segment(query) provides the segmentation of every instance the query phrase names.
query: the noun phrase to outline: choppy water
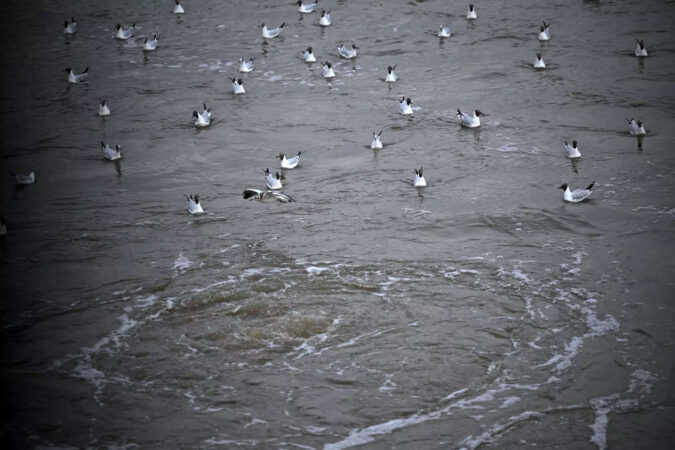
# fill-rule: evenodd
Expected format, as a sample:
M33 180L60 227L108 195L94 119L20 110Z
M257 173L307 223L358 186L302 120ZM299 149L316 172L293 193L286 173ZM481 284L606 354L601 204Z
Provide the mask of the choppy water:
M2 439L12 447L209 448L437 448L669 448L674 436L674 232L675 8L672 2L480 1L476 23L464 20L465 5L438 1L352 2L325 0L319 6L332 11L333 26L318 28L318 13L300 17L292 2L185 2L186 15L170 15L172 2L4 2L2 166L10 171L36 171L38 183L18 190L4 177L1 209L10 229L2 244L3 396L7 413ZM298 201L290 204L246 202L240 191L265 184L261 168L277 166L276 153L306 152L300 168L288 172L285 192ZM335 65L337 76L331 83L321 78L321 66L303 64L299 53L309 45ZM560 183L583 187L595 179L598 185L589 203L563 204ZM241 57L256 57L253 73L243 74L247 94L233 97L229 84ZM454 114L457 108L488 113L479 130L460 129ZM189 117L204 101L213 108L213 125L196 131ZM200 193L207 214L193 218L185 213L183 193ZM101 159L99 140L122 145L124 157L118 165ZM135 39L121 44L111 37L115 22L139 27ZM627 133L625 118L642 119L649 133L640 144ZM563 138L578 140L583 158L575 164L563 157ZM258 31L261 23L287 25L280 38L265 43ZM62 70L90 68L89 83L69 86ZM356 61L338 60L335 47L341 41L361 47ZM412 120L398 115L397 96L411 96L416 110ZM160 34L159 50L144 57L140 49L143 37ZM429 188L412 189L413 167L424 166ZM60 24L73 14L79 23L76 36L64 38ZM399 82L390 87L382 81L388 65L398 64ZM542 19L552 22L550 43L535 40ZM636 38L644 39L651 56L643 60L632 56ZM371 132L383 129L384 150L370 151ZM96 115L99 98L107 98L113 114L104 120ZM439 25L450 22L454 35L446 41L435 37ZM539 50L550 68L539 73L530 68Z

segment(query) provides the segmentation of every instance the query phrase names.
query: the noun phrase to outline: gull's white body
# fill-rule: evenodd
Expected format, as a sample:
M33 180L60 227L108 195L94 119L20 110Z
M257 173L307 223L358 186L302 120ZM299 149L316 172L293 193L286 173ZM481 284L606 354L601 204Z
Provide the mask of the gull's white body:
M68 82L71 83L79 83L84 81L87 79L88 75L87 70L88 72L88 66L83 73L79 74L75 74L72 69L69 70L68 75Z
M373 139L371 143L371 149L381 149L383 148L383 144L381 140L381 136L382 132L381 130L378 134L373 132Z
M211 115L209 111L205 109L201 113L197 113L197 116L194 123L196 127L206 127L210 125L210 115Z
M325 27L329 26L332 24L332 20L329 12L322 11L321 16L319 20L319 25Z
M99 105L98 115L101 116L107 116L111 114L111 112L107 104L107 100L101 100L100 104Z
M330 63L327 63L323 65L323 77L326 78L331 78L335 77L335 74L331 65L328 64Z
M415 177L413 183L414 187L426 187L427 185L426 181L423 175L423 171L421 167L419 170L415 169L414 168L415 173Z
M538 54L533 65L534 68L537 69L544 69L547 67L546 66L541 55Z
M546 41L550 40L550 25L542 27L543 29L542 31L540 28L540 31L538 35L538 40L542 41Z
M384 82L396 82L398 79L398 77L394 70L396 66L393 67L389 66L387 75L386 74Z
M357 50L355 45L353 45L351 49L346 47L342 44L341 43L338 47L338 52L340 56L347 59L351 59L356 57L357 55Z
M186 194L187 204L187 210L191 215L200 214L204 212L198 195L192 196L193 195L187 196Z
M64 23L64 34L70 35L75 33L77 29L77 24L72 18L70 23Z
M232 84L232 90L234 95L243 94L246 92L243 86L243 83L241 79L237 80L233 79Z
M402 99L400 102L399 106L400 114L405 115L412 115L413 113L412 107L411 106L412 102L409 97L408 99Z
M32 171L30 173L26 174L17 174L10 172L10 174L14 177L16 185L26 185L33 184L35 181L35 173L36 172Z
M115 149L113 149L103 142L101 142L101 146L103 153L104 158L108 160L114 161L115 160L121 159L122 156L120 151L121 147L118 145L115 146Z
M115 38L121 40L126 40L130 38L133 34L135 27L133 26L129 28L124 29L124 28L120 26L120 27L116 28L116 31Z
M458 109L457 117L460 118L462 126L470 128L478 128L481 124L480 119L478 114L477 116L477 112L475 109L473 115L470 115L462 112Z
M266 185L268 189L277 190L282 189L282 185L280 177L281 174L278 171L276 175L275 175L269 172L269 170L268 169L266 176Z
M245 189L243 193L243 198L250 200L256 200L262 202L278 201L282 203L287 203L295 201L285 194L281 192L273 191L264 191L257 189Z
M314 12L317 6L317 3L305 4L301 2L303 1L299 1L299 6L298 11L301 13L310 13Z
M478 19L477 18L477 14L473 5L471 4L468 9L467 12L466 18L470 20Z
M185 12L183 7L180 4L179 0L176 0L175 5L172 12L174 13L172 14L182 14Z
M143 47L143 51L152 51L156 50L158 43L158 39L156 35L154 35L152 39L145 39Z
M642 135L646 135L646 132L642 123L638 121L637 123L633 118L628 121L629 125L629 132L630 134L635 136Z
M316 62L316 59L313 53L313 51L311 47L307 47L309 48L303 52L303 58L305 62L310 63Z
M286 158L285 154L281 154L277 156L277 157L281 159L280 167L283 169L293 169L297 167L299 163L302 152L298 152L296 156L289 159Z
M648 53L643 41L638 41L635 51L635 55L638 57L644 57L648 56Z
M275 29L268 29L265 24L263 24L262 29L262 36L265 38L273 38L278 36L281 32L285 24L286 23L281 23L283 24L279 27Z
M581 158L581 154L577 146L577 142L573 141L572 145L567 142L565 142L564 147L566 152L566 156L571 159Z
M247 73L252 71L253 69L253 62L255 58L250 58L247 62L244 58L240 58L239 61L239 72Z
M443 26L440 26L439 28L438 37L445 38L450 37L451 35L451 30L449 26L447 25Z

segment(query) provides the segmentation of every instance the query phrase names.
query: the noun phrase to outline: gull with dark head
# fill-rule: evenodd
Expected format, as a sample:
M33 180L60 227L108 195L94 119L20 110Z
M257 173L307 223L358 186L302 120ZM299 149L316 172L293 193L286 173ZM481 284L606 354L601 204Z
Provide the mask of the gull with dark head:
M469 4L469 5L466 16L467 19L472 20L477 19L477 14L473 4Z
M299 164L301 156L303 152L300 150L296 156L289 159L287 159L284 153L280 153L275 157L281 159L280 166L283 169L292 169L296 168Z
M144 39L143 50L147 52L156 50L158 43L158 38L156 34L154 34L152 39Z
M285 194L281 192L268 190L263 192L262 190L249 188L243 191L243 198L250 200L256 200L262 202L266 202L277 201L283 203L295 202L292 198Z
M266 185L268 189L277 190L282 189L282 185L281 180L286 178L281 172L277 172L273 174L269 171L269 167L264 171L266 175Z
M646 135L646 132L644 127L642 121L635 121L632 117L631 119L627 119L628 123L629 131L630 134L636 136Z
M85 68L83 72L79 74L75 74L71 68L67 66L67 68L63 70L67 73L68 73L68 77L67 81L70 83L78 83L86 81L86 80L88 76L88 67Z
M470 128L478 128L481 124L480 119L480 115L486 115L479 110L474 110L473 115L470 115L462 112L459 108L457 111L457 117L460 118L462 126Z
M123 28L121 24L117 23L115 27L116 32L115 33L115 38L119 40L128 40L131 36L132 38L133 33L135 30L135 23L132 23L132 26L128 28Z
M537 52L539 53L536 53L536 58L534 63L533 66L536 69L544 69L547 67L546 66L543 60L541 53Z
M347 59L351 59L356 57L357 55L357 50L359 47L354 44L353 44L351 48L349 48L345 47L343 43L338 44L338 52L340 56Z
M207 108L206 104L204 102L204 108L202 112L193 111L192 116L195 120L194 125L199 128L210 126L211 108Z
M331 26L332 22L331 15L330 16L330 11L321 10L321 15L319 21L319 25L323 27Z
M200 202L199 195L195 194L193 198L192 194L188 196L184 194L187 200L187 211L192 215L205 213L204 212L202 205Z
M71 17L71 22L69 23L68 21L64 21L63 26L64 24L64 34L69 35L71 35L75 33L77 28L77 23L74 18Z
M251 72L253 69L253 62L255 59L255 57L253 57L248 60L240 56L239 61L239 72L246 73Z
M550 23L548 24L544 21L542 26L540 27L540 31L538 35L538 40L542 41L546 41L550 40Z
M101 141L101 148L103 153L103 157L108 160L113 161L118 160L122 158L121 151L121 146L118 144L115 145L115 149L113 149L108 145L105 142Z
M285 26L285 22L283 22L278 28L272 29L268 29L265 23L262 24L262 36L265 38L274 38L278 36L281 32Z
M559 188L565 191L563 197L565 201L570 202L577 203L582 201L589 197L595 184L595 181L585 189L578 189L571 191L567 183L562 184Z
M414 187L426 187L427 185L426 181L423 175L423 168L421 167L418 169L414 168L415 177L413 183Z
M326 78L331 78L335 77L335 74L333 70L332 65L331 63L327 61L328 62L323 63L322 70L323 68L323 77Z
M181 0L175 0L175 4L173 9L172 12L174 14L182 14L185 12L183 7L181 6L180 1Z
M309 4L305 4L302 0L297 0L297 5L299 6L298 11L298 12L303 13L310 13L314 12L317 6L318 0L314 3Z
M387 74L384 81L387 82L395 82L398 80L398 76L395 72L397 65L393 65L395 66L388 66L387 70Z
M451 35L451 30L449 25L444 25L446 26L440 25L439 28L438 37L445 38L450 37Z
M246 92L243 86L243 81L240 77L239 79L231 78L232 84L232 88L233 94L243 94Z
M399 100L399 110L400 114L405 115L411 115L413 114L412 105L412 101L410 97L404 98L406 97L401 97Z
M566 154L567 157L571 159L576 159L581 157L581 154L578 148L576 140L573 140L571 145L566 141L564 142L564 146Z
M310 63L316 62L316 59L313 53L313 49L310 45L303 53L303 58L305 62Z
M383 148L383 144L380 137L381 137L382 131L382 129L379 133L375 133L375 132L372 133L373 137L373 139L371 143L371 149L381 149Z
M98 115L101 116L107 116L111 114L111 112L107 104L107 100L105 99L101 99L99 104Z
M648 56L648 53L644 43L644 40L637 40L636 38L637 44L635 51L635 55L639 57L644 57Z

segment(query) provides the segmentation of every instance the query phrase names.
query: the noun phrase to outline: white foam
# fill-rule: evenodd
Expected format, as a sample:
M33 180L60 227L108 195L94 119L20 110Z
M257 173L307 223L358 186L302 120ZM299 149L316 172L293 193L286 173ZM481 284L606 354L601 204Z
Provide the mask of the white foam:
M316 275L326 271L327 271L331 270L327 267L310 266L306 268L307 273L311 275Z
M643 369L638 369L631 373L631 378L630 385L628 391L630 393L635 392L638 388L642 388L647 394L651 393L652 388L653 384L658 378L652 373Z
M544 414L536 411L526 411L518 415L510 417L501 423L496 424L480 435L475 438L470 436L459 443L463 446L461 449L471 450L475 449L485 443L491 442L509 428L518 423L529 419L544 417Z
M188 259L184 256L182 252L181 251L172 266L172 270L184 271L193 265L193 263Z

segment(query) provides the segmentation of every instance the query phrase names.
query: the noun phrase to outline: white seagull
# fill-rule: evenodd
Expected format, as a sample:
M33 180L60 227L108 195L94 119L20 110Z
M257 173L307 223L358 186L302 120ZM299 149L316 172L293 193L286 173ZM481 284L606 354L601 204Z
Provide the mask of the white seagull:
M262 24L262 36L265 38L273 38L279 35L284 27L285 26L285 22L283 22L278 28L274 29L269 29L267 28L265 23Z
M302 0L298 0L297 5L299 6L298 11L301 13L310 13L314 12L317 6L318 0L314 3L308 4L303 4Z
M571 146L566 140L564 143L564 147L566 152L566 156L571 159L581 158L581 154L577 146L577 141L573 140Z
M18 185L26 185L33 184L35 181L35 172L33 171L27 174L20 174L9 171L9 174L15 179L15 183Z
M354 45L352 45L351 49L345 47L341 42L338 47L338 51L341 57L343 57L347 59L351 59L356 57L357 56L357 52L358 46Z
M121 147L118 143L114 149L108 146L105 142L101 141L101 150L102 148L104 158L112 161L117 160L122 158L121 151L120 153Z
M481 125L479 116L486 115L479 110L474 110L473 115L470 115L462 112L459 108L457 111L457 116L461 121L461 125L470 128L476 128Z
M133 23L131 27L124 29L122 28L121 24L117 23L115 27L116 31L115 36L116 39L122 40L126 40L130 38L132 36L135 29L135 23Z
M156 34L154 34L152 39L145 39L144 42L142 50L145 51L152 51L156 50L158 43L158 38Z
M477 19L477 15L473 4L469 4L466 17L467 19L472 20Z
M68 82L71 83L78 83L82 82L86 80L88 76L88 68L87 66L83 72L79 74L75 74L72 69L69 67L63 70L67 73L68 73Z
M387 70L387 74L384 81L387 82L396 82L398 78L397 74L395 72L395 68L398 66L396 65L392 66L388 66Z
M548 24L544 21L542 26L540 27L540 31L538 35L538 40L542 41L546 41L550 40L550 23Z
M313 53L313 49L310 45L303 53L303 58L305 62L310 63L316 62L316 59Z
M332 65L330 62L325 62L323 65L323 77L326 78L331 78L335 77L335 74L333 70Z
M645 46L644 41L645 40L637 40L636 38L637 44L637 46L635 50L635 55L639 57L644 57L648 56L648 53Z
M371 143L371 149L381 149L383 148L383 144L380 138L381 134L382 134L382 130L378 133L373 132L373 140Z
M274 191L264 191L257 189L245 189L243 192L243 198L250 200L257 200L263 202L278 201L282 203L287 203L295 201L290 197L282 192Z
M248 61L244 58L240 57L239 60L239 72L247 73L252 71L253 69L253 62L255 59L255 57L250 58Z
M243 86L243 81L240 77L238 80L234 78L231 78L232 84L232 88L233 94L243 94L246 92Z
M180 0L175 0L175 5L172 12L174 13L172 14L182 14L185 12L183 7L180 4Z
M107 116L111 114L111 112L107 104L107 100L105 99L101 99L99 105L98 115L101 116Z
M400 114L407 115L412 115L413 113L412 106L412 101L410 97L406 98L402 96L399 100L399 106Z
M541 53L537 53L536 56L535 63L534 61L533 67L536 69L544 69L547 67L546 66L542 58L542 57Z
M280 172L276 172L276 174L272 174L269 170L269 168L265 169L266 179L266 185L268 189L277 190L282 189L281 179L285 179L285 176Z
M297 167L299 163L302 152L300 150L296 156L289 159L287 159L284 153L280 153L275 157L281 159L280 167L283 169L293 169Z
M195 194L193 198L192 194L188 196L184 194L187 200L187 210L191 215L200 214L204 213L198 194Z
M64 21L64 34L70 35L75 33L77 28L77 24L74 18L71 17L71 21L69 24L68 21Z
M330 11L327 12L324 10L321 11L321 16L319 20L319 25L325 27L329 26L333 23L332 22L330 14Z
M438 37L445 38L450 37L451 35L451 30L449 25L444 25L446 26L440 25L439 28Z
M646 132L643 125L642 121L637 120L639 121L636 122L632 117L631 119L627 119L629 128L629 133L634 136L642 135L646 135Z
M590 196L595 183L595 181L585 189L577 189L571 192L567 183L562 184L559 188L564 190L564 195L563 197L565 201L575 203L580 202L584 200Z
M196 127L205 127L210 125L211 109L206 107L206 104L204 104L204 108L202 112L198 113L199 112L193 110L192 117L196 119L194 123Z
M414 169L415 176L414 181L414 187L426 187L427 185L426 181L423 175L423 168L421 167L418 169Z

